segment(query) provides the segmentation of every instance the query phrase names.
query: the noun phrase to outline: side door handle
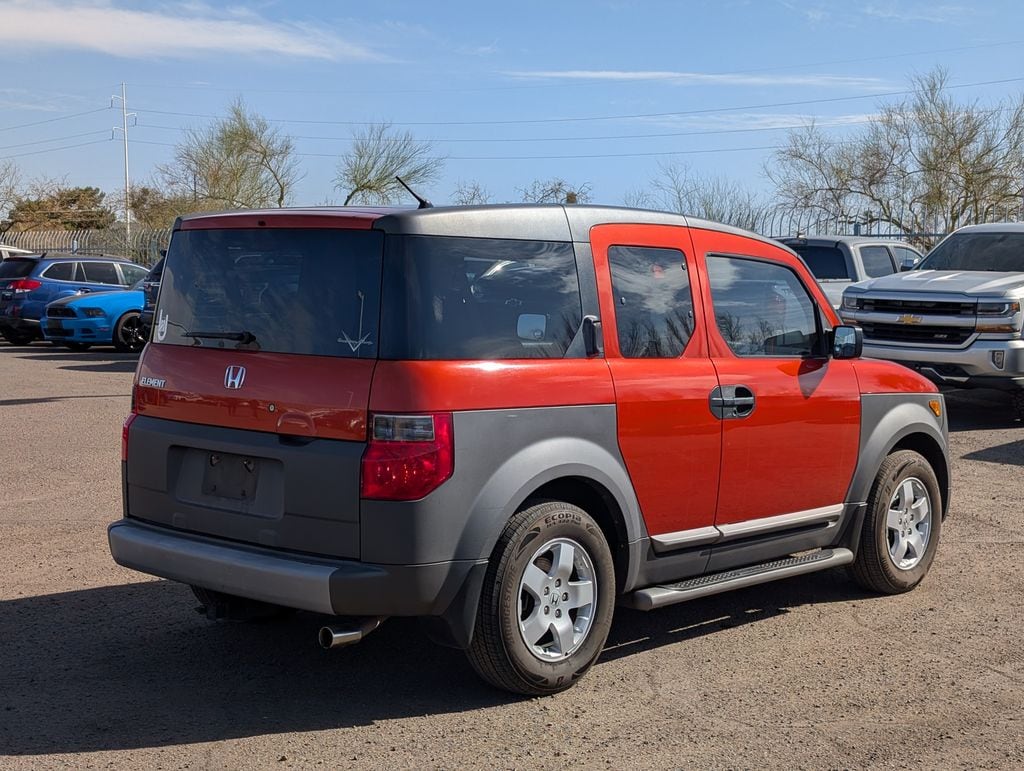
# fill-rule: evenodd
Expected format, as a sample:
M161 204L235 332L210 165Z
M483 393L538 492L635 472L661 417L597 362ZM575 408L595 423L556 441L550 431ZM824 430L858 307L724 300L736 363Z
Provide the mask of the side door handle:
M756 398L754 392L749 387L742 385L727 385L717 387L712 390L709 397L709 408L713 415L722 420L746 418L752 414L756 405Z

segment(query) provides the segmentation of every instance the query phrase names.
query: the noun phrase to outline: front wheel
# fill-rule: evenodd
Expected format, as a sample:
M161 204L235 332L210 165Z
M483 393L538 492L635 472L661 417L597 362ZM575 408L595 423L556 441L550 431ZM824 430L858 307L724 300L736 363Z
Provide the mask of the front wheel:
M142 334L141 314L137 312L127 312L119 320L115 328L113 342L117 352L140 352L146 342Z
M926 576L937 550L942 523L942 497L934 471L924 457L914 451L900 450L888 456L879 469L869 498L857 556L851 567L852 576L866 589L887 594L898 594L912 589Z
M526 695L545 695L565 690L589 669L599 656L610 629L615 599L615 579L612 555L600 527L585 511L568 503L555 501L532 504L511 517L498 541L489 564L478 610L475 632L468 651L469 661L480 676L498 688Z

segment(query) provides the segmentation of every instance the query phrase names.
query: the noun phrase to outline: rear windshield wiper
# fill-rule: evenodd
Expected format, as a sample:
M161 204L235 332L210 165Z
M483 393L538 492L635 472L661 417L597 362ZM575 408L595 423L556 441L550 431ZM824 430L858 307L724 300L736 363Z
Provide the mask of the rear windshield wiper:
M196 340L203 339L215 339L235 341L242 344L250 344L256 342L256 336L248 330L236 331L238 332L231 331L227 332L209 331L186 331L183 334Z

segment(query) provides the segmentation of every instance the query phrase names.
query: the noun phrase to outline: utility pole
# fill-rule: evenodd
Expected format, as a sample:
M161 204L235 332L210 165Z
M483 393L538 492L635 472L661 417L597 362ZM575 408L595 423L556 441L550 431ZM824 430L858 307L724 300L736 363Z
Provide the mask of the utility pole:
M136 114L127 112L126 91L126 84L122 81L120 96L115 95L111 97L111 107L115 99L119 100L122 108L122 130L124 155L124 213L126 229L126 238L127 250L131 251L131 221L130 198L129 157L128 126L128 117L135 117ZM115 127L114 131L119 130Z

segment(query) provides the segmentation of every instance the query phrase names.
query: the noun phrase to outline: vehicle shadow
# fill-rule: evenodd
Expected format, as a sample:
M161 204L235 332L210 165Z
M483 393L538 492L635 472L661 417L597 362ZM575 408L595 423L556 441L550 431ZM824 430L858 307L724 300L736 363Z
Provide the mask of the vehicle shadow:
M1024 426L1021 422L1014 420L1013 410L1009 396L1001 391L981 389L951 391L944 393L949 417L949 431L954 432L1008 428L1020 428Z
M34 351L30 353L21 350L19 358L50 362L72 362L76 363L89 362L127 362L136 363L139 358L139 353L118 353L114 349L104 350L89 350L81 352L61 352L55 353L52 348L47 351L40 349L38 353Z
M73 371L99 373L134 373L138 365L138 356L128 359L87 364L80 364L64 366L58 368L64 371Z
M996 446L981 449L963 456L967 460L981 461L1005 465L1013 465L1024 466L1024 438Z
M109 398L124 399L129 397L129 393L120 393L116 394L95 394L64 396L56 396L29 398L0 399L0 407L9 406L24 406L34 404L39 404L52 403L64 401L72 401L80 399L105 399Z
M461 652L430 644L412 619L391 619L362 644L332 652L320 651L314 639L325 618L301 612L281 622L253 624L211 623L191 610L197 604L187 587L163 580L0 601L0 638L4 661L0 676L0 755L29 755L143 748L206 742L259 735L365 725L381 720L471 710L517 701L516 697L491 688L476 677ZM811 602L839 601L863 596L844 581L788 581L706 599L648 614L620 609L602 662L788 612L787 608Z

